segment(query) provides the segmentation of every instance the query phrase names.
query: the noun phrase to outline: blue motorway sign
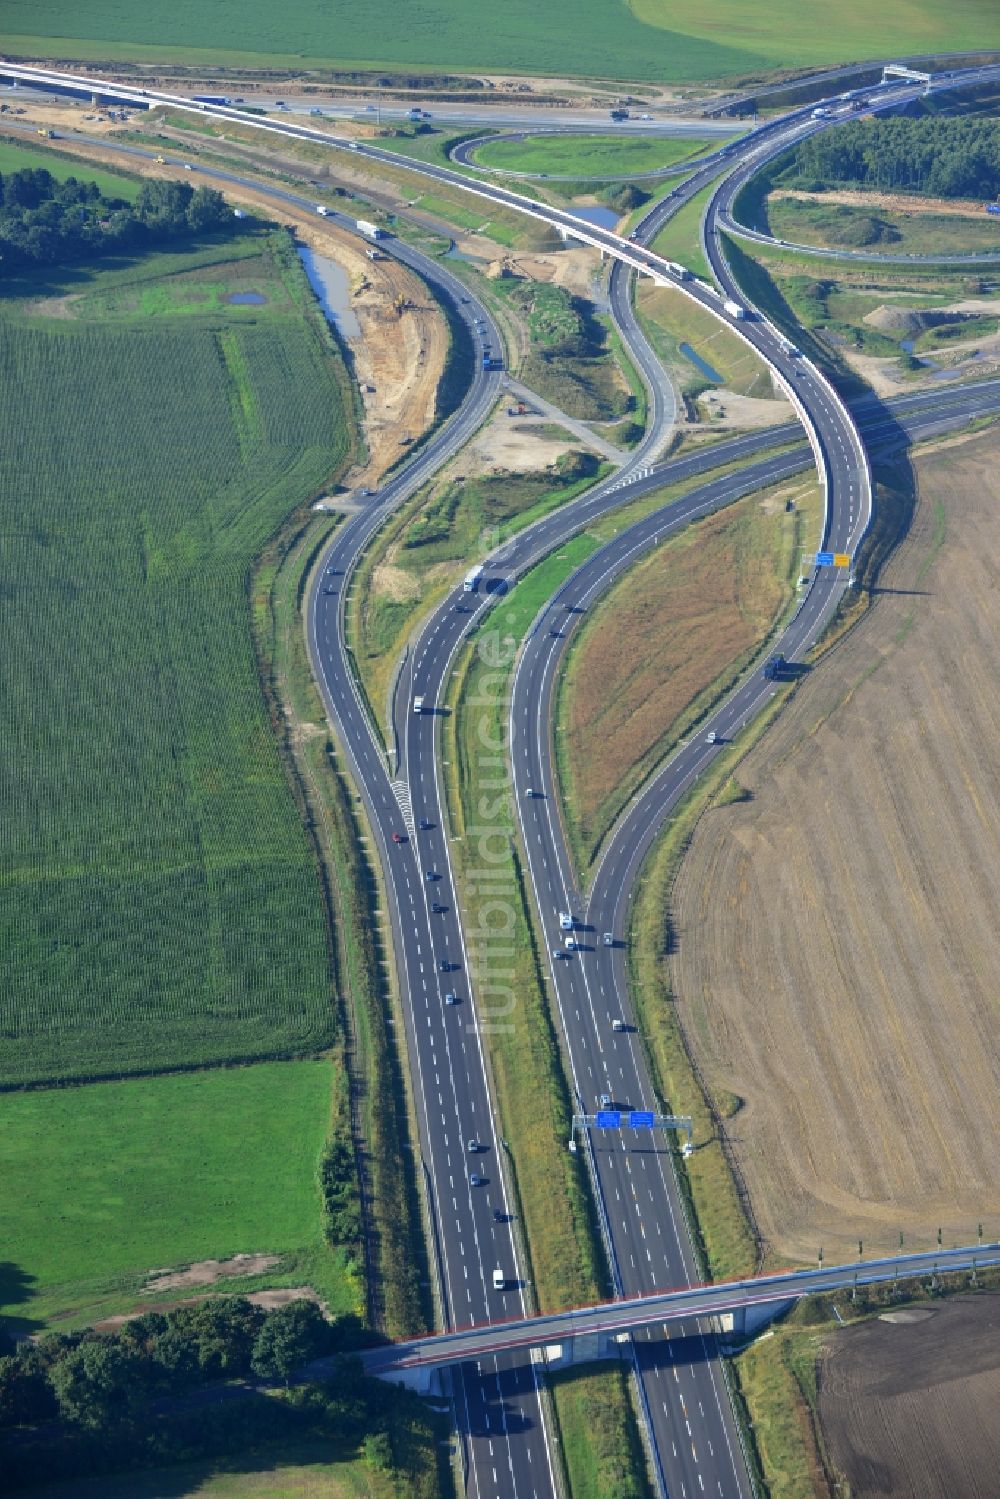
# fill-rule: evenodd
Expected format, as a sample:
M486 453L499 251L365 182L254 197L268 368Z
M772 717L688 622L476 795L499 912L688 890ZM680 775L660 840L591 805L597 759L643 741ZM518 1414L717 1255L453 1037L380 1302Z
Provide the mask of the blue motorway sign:
M654 1113L651 1111L632 1111L629 1115L628 1123L630 1128L637 1129L654 1127Z
M831 567L834 566L834 554L831 552L817 552L815 558L815 565L819 567L827 566Z
M600 1129L618 1129L621 1125L621 1112L617 1110L599 1110L596 1115L596 1127Z

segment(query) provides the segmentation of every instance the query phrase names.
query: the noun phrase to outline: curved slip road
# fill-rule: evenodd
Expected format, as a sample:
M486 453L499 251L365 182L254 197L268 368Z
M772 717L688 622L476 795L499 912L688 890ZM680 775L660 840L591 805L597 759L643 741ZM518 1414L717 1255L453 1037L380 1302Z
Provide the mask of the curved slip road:
M486 1316L490 1315L490 1294L486 1286L491 1253L499 1260L506 1242L493 1219L489 1193L497 1211L503 1214L506 1206L505 1190L495 1152L482 1173L495 1178L486 1189L472 1188L454 1173L455 1149L446 1130L449 1122L471 1117L477 1127L483 1117L489 1122L489 1100L483 1076L481 1089L474 1074L483 1067L476 1031L448 1026L448 1010L454 1020L463 1006L443 1006L438 1025L432 1013L434 1001L441 1003L440 962L464 962L461 928L457 923L433 929L428 883L421 875L421 866L443 874L444 870L425 863L423 848L418 859L412 842L397 849L389 842L398 818L417 817L416 800L425 795L427 808L440 804L433 758L433 717L419 717L404 736L405 787L399 787L398 811L394 810L384 764L356 691L349 661L343 647L341 606L330 603L338 596L324 591L313 596L310 607L310 643L316 661L323 652L323 641L339 657L332 678L322 673L327 703L361 783L386 868L391 871L393 858L400 860L400 874L391 872L388 881L392 922L410 1004L407 1014L411 1043L420 1054L414 1068L417 1077L421 1138L439 1150L433 1161L432 1181L438 1224L447 1223L438 1240L446 1302L456 1289L472 1302L477 1296ZM711 289L685 283L676 267L640 248L580 222L559 210L541 210L538 205L500 189L479 190L481 196L528 213L610 253L618 261L681 288L715 314L732 323L733 331L757 348L772 365L799 409L822 473L827 477L831 540L842 531L844 545L857 540L867 523L867 465L851 421L820 374L803 361L793 366L781 336L764 324L728 318ZM543 1435L530 1372L501 1364L483 1374L494 1382L502 1408L492 1410L483 1380L463 1381L467 1426L475 1432L472 1480L478 1486L482 1474L502 1492L542 1492L552 1476L539 1464L532 1465L532 1444L511 1441L515 1422ZM717 1395L719 1434L728 1452L719 1460L709 1437L711 1463L692 1474L703 1487L705 1471L733 1472L731 1488L723 1490L723 1476L716 1479L720 1492L744 1492L745 1479L737 1456L731 1450L731 1420L726 1402ZM336 540L327 561L347 560L369 536L349 521ZM313 130L247 117L241 122L281 133L337 144ZM789 132L770 127L759 133L748 153L759 161L761 136L767 135L771 144L763 149L780 149L795 135L796 125ZM418 167L410 161L409 168L454 184L454 175L443 169ZM473 1293L467 1264L458 1265L470 1255L469 1236L477 1254L470 1278L480 1283ZM387 486L378 507L396 503L401 496L394 486ZM398 158L365 146L363 153L398 166ZM596 510L601 502L614 503L610 486L590 500ZM618 489L632 477L642 483L641 472L633 462L630 473L618 477ZM668 1390L662 1404L665 1418L675 1406L675 1391ZM240 119L240 112L213 108L202 112ZM426 830L429 854L433 857L433 828ZM724 263L715 266L724 287L727 283ZM414 653L414 668L417 673L427 664ZM461 1067L471 1068L462 1085L458 1078ZM641 1245L626 1232L624 1239L638 1249ZM230 174L215 173L222 180L240 181ZM683 1463L690 1463L684 1451L673 1456ZM468 179L460 178L456 184L470 191ZM447 849L439 847L443 866L447 861ZM510 1244L511 1264L516 1264L514 1243ZM585 518L585 507L581 503L574 511ZM191 109L187 101L167 100ZM420 457L425 461L433 450L429 447ZM423 763L430 754L430 776ZM451 1205L445 1201L446 1190L451 1189ZM447 923L450 910L437 918ZM644 1393L648 1382L644 1377L639 1386ZM475 1114L480 1101L486 1114ZM426 464L420 465L421 475L430 471ZM609 1238L618 1238L609 1224ZM482 1405L468 1405L478 1396ZM438 451L437 461L443 461L443 448ZM299 195L291 195L294 202L303 203ZM435 1110L442 1108L439 1126ZM664 205L665 214L677 203ZM691 1451L696 1468L700 1459ZM349 544L340 552L345 536ZM426 1013L420 1011L421 995ZM424 725L431 727L429 740ZM457 1314L449 1307L449 1318Z

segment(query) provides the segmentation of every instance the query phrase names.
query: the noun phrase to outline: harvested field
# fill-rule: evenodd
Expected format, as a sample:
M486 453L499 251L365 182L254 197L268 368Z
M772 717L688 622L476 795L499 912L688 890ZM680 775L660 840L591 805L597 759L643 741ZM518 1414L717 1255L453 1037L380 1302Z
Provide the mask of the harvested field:
M731 1128L732 1143L773 1258L812 1260L821 1244L828 1258L893 1247L903 1231L908 1244L969 1241L979 1221L1000 1228L1000 1153L997 1149L996 1098L1000 1064L996 998L1000 959L995 895L1000 871L1000 719L995 642L1000 625L1000 597L992 541L1000 488L997 435L944 444L918 461L919 500L909 536L884 573L876 606L808 679L737 773L746 798L703 817L675 890L673 984L681 1023L711 1092L744 1100Z
M797 565L802 520L798 512L785 514L785 495L803 496L802 482L764 495L753 495L693 525L639 563L597 605L572 648L560 698L559 762L569 824L574 830L581 864L589 863L610 823L654 764L702 712L722 671L727 681L734 665L762 643L788 597L789 571Z
M855 1499L886 1495L919 1495L921 1499L988 1499L997 1493L997 1474L1000 1469L1000 1428L995 1417L1000 1399L1000 1296L979 1294L895 1315L900 1321L873 1320L834 1336L820 1360L818 1374L819 1414L828 1456Z

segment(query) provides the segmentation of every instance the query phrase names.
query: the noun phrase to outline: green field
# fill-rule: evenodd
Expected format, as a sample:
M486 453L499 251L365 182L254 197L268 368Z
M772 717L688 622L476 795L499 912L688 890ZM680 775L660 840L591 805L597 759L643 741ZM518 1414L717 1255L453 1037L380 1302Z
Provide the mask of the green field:
M391 0L378 7L355 5L349 0L291 0L277 8L261 0L218 0L212 5L186 0L152 10L138 0L90 0L85 7L70 0L6 0L1 45L6 54L101 60L112 57L200 62L209 60L293 68L321 64L508 72L682 81L748 74L774 68L891 55L1000 46L1000 17L994 0L966 0L960 8L937 0L886 0L875 10L863 0L845 0L832 26L829 6L818 0L774 0L766 8L737 0L719 0L710 8L693 7L678 0L533 0L509 0L503 7L484 7L475 0L431 0L419 7Z
M861 202L849 204L824 201L823 195L791 198L771 196L766 204L769 233L782 240L812 246L858 250L876 255L939 254L991 251L1000 256L1000 225L984 213L979 218L920 210L894 209L888 206L870 206Z
M396 1499L400 1492L398 1473L377 1471L363 1457L339 1459L330 1455L330 1442L308 1437L285 1445L269 1444L243 1458L225 1457L211 1461L193 1461L155 1470L45 1485L21 1491L38 1499Z
M5 509L0 555L6 646L0 666L0 1026L4 1035L0 1083L107 1076L205 1062L306 1053L330 1042L335 1023L325 910L311 850L286 779L259 683L248 621L251 561L282 520L326 482L349 450L341 363L284 236L149 257L107 272L21 280L0 301L0 487ZM226 306L219 287L266 296L264 306Z
M722 139L710 141L696 138L640 138L624 136L540 134L515 141L501 139L488 142L474 151L475 160L482 166L527 173L607 179L656 171L691 158L711 146L723 144Z
M5 1325L78 1324L137 1303L146 1271L244 1252L289 1254L292 1284L312 1283L339 1310L359 1310L360 1287L343 1254L325 1247L316 1168L330 1127L335 1070L330 1061L314 1060L132 1079L77 1088L27 1091L0 1097L0 1245L0 1307Z
M60 154L57 150L31 149L5 138L0 138L0 175L27 169L44 168L60 181L73 176L79 181L96 182L102 195L107 198L119 198L132 202L137 197L141 184L137 179L123 176L100 167L91 168L89 163Z

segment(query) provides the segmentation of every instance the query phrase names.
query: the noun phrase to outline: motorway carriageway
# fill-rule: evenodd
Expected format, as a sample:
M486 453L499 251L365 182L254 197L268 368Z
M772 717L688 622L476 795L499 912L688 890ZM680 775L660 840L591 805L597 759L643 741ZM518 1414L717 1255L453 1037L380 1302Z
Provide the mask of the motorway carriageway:
M811 430L814 449L821 458L826 453L832 455L831 470L831 488L834 480L841 478L847 483L846 498L855 502L849 505L849 514L843 514L848 506L831 506L831 515L835 524L839 523L845 534L843 538L844 543L861 534L867 522L864 482L867 472L864 456L861 451L861 462L864 466L861 475L861 489L856 491L852 483L852 462L847 449L854 449L854 467L853 478L855 483L859 477L856 465L860 446L856 441L852 424L843 412L826 382L810 367L804 375L809 384L813 396L812 409L818 408L818 426L812 426L801 399L798 406ZM374 809L387 866L389 862L391 831L390 820L398 817L401 811L405 818L407 811L413 816L415 809L412 804L415 789L412 776L408 774L406 786L393 788L399 793L399 805L393 810L384 794L385 787L381 787L383 806L373 808L374 796L373 789L384 776L384 768L381 762L381 753L372 736L366 718L358 737L353 734L350 703L341 692L331 693L331 676L324 662L328 702L350 745L350 752L361 781L365 785L370 808ZM432 972L440 973L440 963L455 961L450 955L432 958L433 950L430 938L428 900L426 882L420 884L423 908L422 918L418 920L418 902L408 880L404 882L408 888L400 889L397 881L393 877L390 882L392 895L392 917L397 939L402 945L404 962L408 968L411 963L419 968L420 978L419 984L410 983L407 988L415 1000L421 986L427 996L434 992L426 981L426 967L430 965ZM631 246L623 248L622 243L613 236L587 233L581 235L577 221L573 221L571 228L575 237L602 244L605 239L612 253L632 264L647 268L651 266L658 274L666 266L656 257L640 259L646 254ZM739 328L735 330L749 342L755 343L771 362L775 364L775 354L783 352L781 341L763 324L751 325L750 329ZM363 712L343 648L342 635L337 632L340 637L338 650L334 653L340 657L339 666L343 668L344 677L339 685L355 695L355 704L358 714L363 717ZM464 1257L465 1238L456 1241L450 1232L441 1234L442 1242L438 1247L443 1261L447 1262L451 1248L460 1243ZM444 1173L434 1170L432 1176L435 1188L440 1195L446 1175L451 1187L454 1188L454 1171ZM503 194L497 189L481 195L497 200L511 199L511 206L522 207L523 200L512 194ZM440 1076L436 1063L438 1054L432 1041L428 1064L433 1068L438 1091L438 1099L441 1103ZM484 1275L489 1263L488 1257L484 1260L480 1250L478 1267L483 1284L484 1299L487 1303L487 1316L489 1314ZM695 296L718 315L718 308L709 299L711 294L699 287ZM516 1478L508 1427L503 1431L507 1440L507 1454L511 1478ZM464 1195L469 1192L463 1172L462 1189L452 1189L452 1205L457 1213L459 1190ZM731 1492L743 1492L743 1484L737 1471L737 1466L734 1461L732 1469L736 1486L731 1488ZM469 1193L473 1224L473 1241L479 1249L478 1224ZM398 502L399 496L390 486L382 497L383 503ZM816 601L819 614L823 613L823 600L818 597L823 591L814 587L810 592L810 597L817 596ZM460 953L464 961L464 949L462 933L459 927L457 931L458 946L455 951L456 958ZM417 1005L413 1005L408 1015L411 1031L416 1023ZM439 176L446 180L452 180L452 174L433 169L425 174ZM314 651L319 652L321 648L318 630L312 630ZM536 211L536 215L557 222L561 216L556 212L541 214ZM450 1077L454 1089L456 1073L447 1050ZM339 701L343 701L346 723L341 721L335 697ZM523 1476L530 1492L532 1479L539 1472L536 1467L534 1476L529 1473ZM498 1162L497 1167L497 1190L503 1192L503 1186ZM425 1091L423 1114L425 1122L430 1116ZM367 153L379 158L394 160L383 153L374 152L366 148ZM331 596L325 592L315 595L314 602ZM493 1445L492 1432L487 1428L491 1457ZM434 979L437 986L437 999L440 1000L440 980ZM217 111L213 109L207 113L227 115L228 111ZM435 801L440 805L439 796L428 800L429 807ZM327 629L327 642L332 647L333 641ZM429 1015L426 1022L433 1028L434 1022ZM473 1471L478 1475L481 1465L477 1463ZM486 1103L486 1117L489 1118L488 1097ZM346 527L341 539L353 528ZM300 133L295 130L284 130L289 134ZM334 555L338 554L338 544L335 542ZM423 472L429 471L425 464L421 466ZM465 181L461 179L461 186L469 187ZM446 1116L442 1115L442 1125L446 1124ZM502 1216L506 1217L504 1210L497 1208ZM426 959L422 942L426 942ZM433 1126L437 1132L436 1114ZM720 279L725 286L724 276L720 274ZM433 728L433 719L429 717L428 721ZM465 1280L468 1281L468 1271L465 1269ZM839 460L835 448L840 448ZM412 979L415 975L407 973L407 977ZM437 772L435 765L434 770L435 784ZM369 743L364 744L366 733ZM485 1078L482 1089L485 1095ZM314 132L302 132L312 136ZM408 762L406 770L412 769ZM718 1486L722 1492L721 1479ZM409 748L406 758L409 762ZM410 1040L417 1040L414 1034ZM406 901L410 904L407 912ZM427 1007L431 1008L428 997ZM407 808L407 798L411 804ZM465 1039L461 1043L464 1050ZM443 851L447 857L446 846ZM700 1473L697 1478L702 1481Z
M641 554L681 526L747 491L809 467L809 448L800 442L790 453L762 459L751 471L724 476L685 495L623 531L583 565L544 608L524 648L512 703L510 738L517 802L544 934L559 944L558 911L582 911L565 871L569 865L557 843L560 826L548 735L548 707L557 659L578 609ZM434 748L434 716L412 714L412 696L420 693L430 705L441 701L455 650L484 620L493 598L576 529L630 499L796 437L800 430L790 423L772 433L757 433L660 466L628 485L616 478L514 538L486 564L485 581L493 595L473 601L457 586L424 625L410 652L413 666L399 683L395 708L407 788L415 808L437 826L442 814ZM605 925L588 911L578 918L577 935L583 949L570 960L547 965L562 1011L570 1071L576 1082L580 1109L593 1109L602 1090L624 1105L650 1106L652 1096L636 1033L612 1033L612 1019L630 1014L623 984L619 992L605 965L624 956L623 919ZM609 1135L593 1153L597 1200L609 1217L608 1246L617 1263L616 1290L625 1296L697 1279L684 1220L678 1220L670 1160L661 1149L626 1149ZM661 1342L640 1338L637 1344L640 1372L668 1488L704 1477L706 1453L726 1494L739 1492L737 1436L729 1424L726 1392L719 1389L709 1345L701 1343L697 1360L665 1370ZM933 409L943 393L913 402L906 427L919 428L922 413L934 428L966 423L972 409L996 410L1000 404L1000 381L978 389L947 392L948 413ZM687 1431L661 1387L664 1378L699 1416L715 1415L701 1446L676 1440ZM417 832L418 865L447 857L446 844ZM903 441L895 416L869 412L870 427L893 441ZM605 929L620 935L615 949L604 948L599 935ZM448 867L448 900L455 900ZM705 748L699 738L693 752L699 757ZM529 786L539 794L528 799L522 794Z

